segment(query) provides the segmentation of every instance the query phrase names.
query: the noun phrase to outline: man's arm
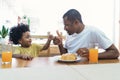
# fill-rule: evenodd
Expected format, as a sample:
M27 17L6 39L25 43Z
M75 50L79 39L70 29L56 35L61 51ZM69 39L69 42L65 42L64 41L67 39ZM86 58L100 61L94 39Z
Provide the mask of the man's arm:
M98 58L101 59L117 59L119 56L119 52L116 47L112 44L109 48L104 51L106 52L99 53L99 54ZM89 58L89 49L85 48L82 48L78 49L76 53L82 57L86 57Z
M116 47L112 44L107 50L106 48L106 51L99 54L99 59L114 59L119 57L119 52Z
M63 44L59 44L61 45L58 45L60 52L61 55L65 53L67 53L67 48L66 50L63 46Z
M65 53L67 53L67 49L66 49L63 47L62 38L57 36L55 36L53 40L53 43L56 45L58 45L60 52L61 55Z
M60 52L61 55L68 52L67 49L66 50L63 46L62 39L63 41L62 34L59 33L59 31L56 31L56 32L58 36L55 36L53 40L53 43L56 45L58 45Z

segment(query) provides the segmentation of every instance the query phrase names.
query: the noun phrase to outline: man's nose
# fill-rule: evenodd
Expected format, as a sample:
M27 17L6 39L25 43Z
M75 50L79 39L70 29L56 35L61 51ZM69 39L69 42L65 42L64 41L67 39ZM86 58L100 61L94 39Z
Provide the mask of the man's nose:
M66 26L64 26L64 30L68 30L68 27Z
M29 38L30 41L33 39Z

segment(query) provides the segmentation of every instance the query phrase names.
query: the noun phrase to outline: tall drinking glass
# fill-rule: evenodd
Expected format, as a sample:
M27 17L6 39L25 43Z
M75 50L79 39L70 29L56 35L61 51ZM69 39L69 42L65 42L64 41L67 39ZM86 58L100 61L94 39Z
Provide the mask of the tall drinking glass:
M98 63L98 43L90 43L89 46L89 63Z
M12 62L12 44L10 43L3 43L2 46L2 62L3 64L7 64Z

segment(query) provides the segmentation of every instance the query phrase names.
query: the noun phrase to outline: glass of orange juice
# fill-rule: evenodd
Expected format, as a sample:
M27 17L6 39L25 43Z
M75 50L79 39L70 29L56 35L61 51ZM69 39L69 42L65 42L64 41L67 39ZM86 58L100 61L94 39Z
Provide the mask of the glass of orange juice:
M98 63L98 43L90 43L89 46L89 63Z
M6 43L4 44L2 44L2 63L5 64L13 62L12 61L12 44L8 43L10 44Z

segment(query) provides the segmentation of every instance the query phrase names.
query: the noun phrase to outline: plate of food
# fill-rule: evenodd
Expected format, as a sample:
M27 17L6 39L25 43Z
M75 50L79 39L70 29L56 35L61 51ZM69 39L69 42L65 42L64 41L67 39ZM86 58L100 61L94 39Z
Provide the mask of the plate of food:
M62 54L62 55L58 57L58 61L61 62L76 62L80 61L81 58L78 56L76 55L78 54L72 53L65 53L67 54Z

